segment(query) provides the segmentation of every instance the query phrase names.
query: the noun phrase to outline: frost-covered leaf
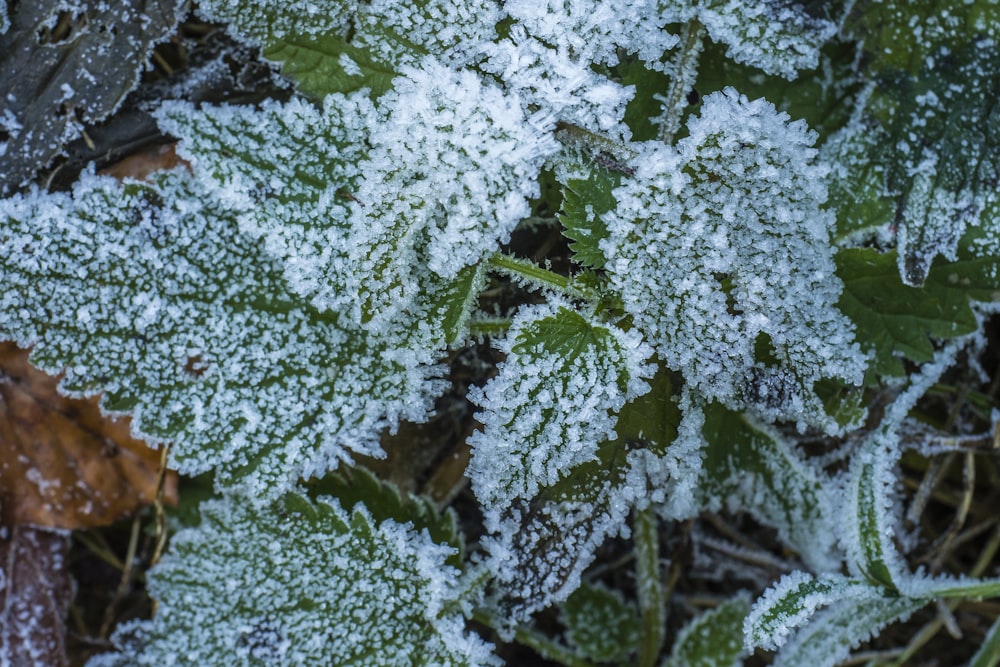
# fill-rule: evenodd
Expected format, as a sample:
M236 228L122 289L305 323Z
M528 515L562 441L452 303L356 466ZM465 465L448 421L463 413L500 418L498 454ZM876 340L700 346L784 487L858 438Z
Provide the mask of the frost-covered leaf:
M539 2L535 0L509 0L504 7L510 17L518 21L530 35L582 61L606 65L616 65L622 51L650 64L659 63L662 55L677 44L678 37L665 29L670 17L664 15L664 4L658 0L626 0L614 4L593 0L576 0Z
M364 3L347 2L343 0L300 0L279 3L236 0L207 0L199 4L200 11L209 19L228 23L237 36L260 45L265 59L281 63L283 72L295 81L300 90L317 97L336 92L351 92L365 88L377 96L393 88L393 79L403 66L414 65L425 55L432 55L459 66L478 53L478 43L493 38L500 11L494 6L475 6L443 0L376 0Z
M637 648L640 638L638 613L635 606L626 602L622 595L601 585L584 583L560 606L561 618L567 629L567 640L579 655L594 661L623 661Z
M841 290L828 240L833 217L819 209L826 195L812 145L814 135L800 122L791 122L764 100L751 102L731 89L706 97L700 117L689 121L689 134L674 148L653 143L641 145L635 177L627 179L613 192L618 206L603 217L610 235L601 243L612 287L620 293L624 307L667 365L685 374L685 379L702 394L735 409L751 409L767 419L790 419L836 431L841 427L827 415L812 386L823 378L838 379L850 385L860 384L867 361L854 342L853 326L835 307Z
M631 89L595 71L590 62L584 58L554 47L526 33L523 26L516 24L510 28L508 37L494 44L484 46L484 60L481 67L502 80L506 89L521 99L525 109L532 112L537 110L556 120L571 124L595 132L605 133L616 139L627 139L628 129L621 123L631 94Z
M837 547L837 498L833 479L803 456L787 438L771 428L716 404L705 407L705 425L703 430L706 442L703 480L700 491L707 506L723 505L732 511L747 511L763 523L776 529L784 544L798 551L806 564L816 571L830 571L839 568L840 556Z
M908 569L892 540L897 531L898 519L895 515L894 486L896 482L894 471L898 456L898 437L891 428L885 427L871 435L859 448L852 460L845 490L845 500L842 511L842 527L839 531L850 571L857 576L863 576L870 582L894 593Z
M967 227L994 222L983 213L997 199L996 186L1000 179L1000 138L995 130L1000 120L997 101L1000 96L1000 49L995 40L1000 11L993 2L962 2L927 0L917 3L891 1L862 3L851 28L864 39L866 76L875 83L853 122L836 138L832 157L842 160L844 167L833 172L833 180L844 179L843 196L833 199L842 227L858 227L857 213L882 216L865 220L867 227L894 227L900 273L906 285L922 285L936 255L956 260L956 248ZM863 182L862 190L849 189L857 179Z
M507 355L497 374L483 389L470 392L470 397L483 410L476 415L485 426L470 437L474 452L468 471L477 497L488 509L503 509L516 498L531 499L543 488L553 486L575 467L595 459L600 443L616 439L617 414L628 400L648 392L652 369L646 362L651 352L638 336L589 318L566 305L558 304L522 308L500 349Z
M369 137L371 146L361 167L364 177L354 195L361 205L353 207L351 257L357 277L353 285L361 301L362 320L374 319L376 324L414 301L426 281L455 279L462 269L477 264L507 241L516 224L530 213L529 199L538 195L538 177L545 159L559 148L542 118L526 116L517 97L485 83L471 71L458 72L426 60L422 69L406 69L407 78L397 79L394 90L379 99L380 116Z
M920 288L904 285L899 275L894 253L880 253L871 249L843 249L836 254L837 273L845 285L838 306L855 324L858 340L864 349L872 353L870 373L876 377L904 374L903 359L923 363L931 360L934 352L933 339L947 339L971 333L979 327L969 301L994 301L1000 288L1000 275L997 258L992 256L975 257L971 252L962 252L955 262L937 261Z
M738 62L758 68L769 74L779 75L789 79L795 78L799 70L816 68L820 49L837 31L836 16L829 16L833 3L819 3L795 0L708 0L691 4L697 7L697 18L712 39L727 46L726 56Z
M608 535L621 529L629 507L616 484L623 471L618 462L629 455L627 444L601 446L616 439L616 420L626 402L648 391L653 368L646 362L651 351L636 336L590 318L559 302L521 309L500 349L507 355L497 374L483 389L469 393L482 410L477 416L485 427L468 439L474 450L468 472L476 495L484 507L486 527L493 535L486 541L498 580L504 584L510 613L517 619L564 597L577 587L580 573L593 558L594 550ZM582 465L598 473L571 496L558 485Z
M68 2L57 0L33 0L29 2L5 3L0 23L0 98L4 100L0 118L0 157L4 165L0 173L0 197L23 184L56 156L65 144L79 135L83 122L91 123L103 119L115 110L138 82L148 55L153 45L172 33L185 5L181 0L113 0L106 2Z
M783 645L792 633L808 623L818 609L839 602L848 600L876 606L883 597L883 590L863 580L851 579L833 573L817 577L798 571L784 576L755 602L744 622L744 640L747 651L759 647L768 650L775 650Z
M282 493L295 479L323 473L354 452L379 454L378 431L402 418L421 419L438 384L428 381L430 353L374 340L339 314L318 312L286 289L280 270L189 177L179 172L161 176L155 184L118 185L107 179L84 177L70 195L37 193L0 201L0 280L7 288L0 297L0 335L34 346L32 362L54 373L67 369L61 388L73 394L104 392L102 404L107 410L132 412L135 431L155 442L172 441L172 459L182 473L195 474L216 467L220 486L239 486L261 501Z
M562 187L562 204L559 218L565 229L564 235L569 239L574 261L583 266L595 269L604 268L606 260L600 246L601 241L609 235L601 217L615 207L613 190L621 185L622 175L598 164L580 164L577 170L566 174Z
M370 101L362 95L329 95L320 109L297 98L285 103L265 102L258 106L195 106L185 103L166 103L156 112L161 129L182 139L178 149L213 199L233 215L244 232L263 239L266 250L281 262L289 288L309 299L320 310L348 309L355 299L345 285L352 272L347 249L353 193L357 191L368 128L368 119L376 113Z
M463 541L458 528L455 513L450 509L440 512L430 499L424 496L403 494L391 483L381 480L368 470L359 467L343 468L310 485L309 490L311 497L324 496L334 497L343 508L350 510L360 505L378 522L388 519L409 524L417 533L426 530L435 543L453 548L455 553L448 559L448 564L461 568Z
M272 506L256 509L245 498L228 496L203 504L201 525L174 535L168 555L148 574L149 591L158 604L154 620L128 624L116 632L115 643L122 653L92 660L91 667L118 665L158 667L182 659L185 664L211 665L254 664L321 665L499 665L488 644L466 631L453 596L457 571L445 563L453 549L433 543L428 534L391 520L376 520L361 504L348 513L333 499L308 500L292 495Z
M879 634L883 628L894 622L906 619L913 613L928 603L924 600L915 600L898 597L881 597L869 599L852 599L844 600L816 613L808 624L797 632L782 646L773 663L775 667L833 667L846 659L851 651L864 641Z
M674 642L670 657L662 667L738 667L742 665L746 652L743 646L743 623L750 609L749 595L740 594L697 616L684 626Z
M819 53L819 63L815 71L803 72L792 81L777 75L764 75L757 68L736 62L724 56L724 46L715 43L706 44L700 57L695 89L702 97L730 86L735 88L752 99L763 97L794 119L803 119L819 136L818 145L822 145L826 137L848 123L853 101L862 85L852 70L855 63L856 49L854 44L835 39L827 43ZM832 169L838 167L834 161L828 161Z
M403 180L392 181L376 168L365 149L372 137L386 132L374 105L363 94L343 95L328 95L320 109L298 99L283 104L267 102L258 108L224 106L195 108L187 104L166 104L158 112L161 128L184 139L179 148L209 192L239 221L241 230L264 240L266 251L281 262L288 285L321 310L342 311L361 321L362 299L381 284L363 270L371 266L371 247L364 244L378 215L367 211L378 203L364 198L378 191L368 180L375 180L385 196L397 196L408 184ZM385 270L407 275L407 300L392 303L396 317L392 329L403 338L423 340L429 348L454 343L464 335L466 321L485 278L475 265L460 267L442 277L427 271L425 258L400 254L384 256ZM381 226L403 225L405 220L381 221Z

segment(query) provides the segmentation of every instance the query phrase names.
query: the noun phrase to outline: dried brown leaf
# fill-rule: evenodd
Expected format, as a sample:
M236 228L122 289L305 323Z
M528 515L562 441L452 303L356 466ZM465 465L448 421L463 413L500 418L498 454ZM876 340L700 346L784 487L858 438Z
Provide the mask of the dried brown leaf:
M29 366L26 353L10 343L0 343L0 509L5 527L27 524L49 528L76 529L105 525L130 514L155 500L162 456L143 442L130 437L128 420L107 418L100 413L96 399L82 400L64 398L56 389L57 379ZM165 479L164 500L176 504L176 475L170 471Z

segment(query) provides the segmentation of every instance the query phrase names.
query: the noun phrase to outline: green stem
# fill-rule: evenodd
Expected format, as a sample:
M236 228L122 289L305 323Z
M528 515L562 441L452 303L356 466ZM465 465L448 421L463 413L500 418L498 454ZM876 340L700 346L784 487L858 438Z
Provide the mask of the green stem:
M553 289L573 298L593 299L594 295L584 292L573 286L570 278L543 268L532 262L500 253L496 253L489 260L489 265L493 268L512 277L543 288Z
M702 49L704 29L696 19L684 25L680 39L680 48L671 64L672 77L666 93L658 98L662 103L663 113L655 122L660 125L658 138L666 144L672 144L681 125L681 119L687 100L687 95L693 87L697 74L700 54Z
M653 667L656 663L662 648L666 618L666 610L659 552L659 540L658 521L653 508L636 511L634 518L633 533L636 563L638 601L640 605L642 633L638 663L638 667Z
M514 639L517 643L530 648L544 658L569 667L597 667L594 664L578 656L570 649L537 631L520 626L515 632ZM473 614L473 620L495 629L499 626L497 619L491 614L483 610L475 610Z
M468 320L468 328L471 335L476 336L502 336L509 330L511 323L511 318L478 318Z

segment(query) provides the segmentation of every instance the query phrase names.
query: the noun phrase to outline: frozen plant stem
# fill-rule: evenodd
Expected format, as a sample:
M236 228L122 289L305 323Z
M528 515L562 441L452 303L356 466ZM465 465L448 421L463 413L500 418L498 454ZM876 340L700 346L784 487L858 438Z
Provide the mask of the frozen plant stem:
M638 663L638 667L653 667L656 663L662 647L665 623L666 619L664 594L659 555L659 535L656 515L651 507L636 511L634 522L634 547L636 555L636 566L638 598L641 615L641 638Z
M496 253L488 260L491 267L515 279L538 287L555 290L573 298L592 299L593 295L584 292L572 286L570 278L543 268L532 262L501 253Z
M693 85L697 75L699 59L703 42L703 28L698 20L693 20L684 25L680 39L680 46L671 65L671 79L666 94L656 97L662 104L663 114L654 121L659 127L658 139L669 145L673 143L676 133L680 127L682 112L687 103L687 96Z

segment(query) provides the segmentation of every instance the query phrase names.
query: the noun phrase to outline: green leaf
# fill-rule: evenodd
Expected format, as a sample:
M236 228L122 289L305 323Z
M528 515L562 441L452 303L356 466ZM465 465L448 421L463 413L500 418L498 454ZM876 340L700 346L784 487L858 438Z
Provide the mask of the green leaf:
M774 661L774 667L833 667L843 662L854 648L866 640L879 634L883 628L894 622L904 620L928 603L924 600L915 600L897 597L879 597L871 599L845 600L815 614L810 623L800 630L781 648Z
M988 630L984 639L976 653L968 664L968 667L996 667L1000 662L1000 618L997 618Z
M462 555L464 545L454 512L449 508L445 511L439 511L431 499L420 495L402 494L396 486L380 479L366 469L358 467L342 468L337 471L309 484L308 488L310 497L329 496L336 498L341 506L349 510L361 506L377 521L391 520L410 525L417 533L425 529L435 543L450 546L455 553L447 559L448 564L458 569L462 569Z
M392 520L378 520L360 504L348 513L332 498L313 502L294 494L272 506L256 509L244 498L232 496L202 504L200 526L177 533L165 558L149 574L149 591L159 605L154 620L130 624L116 633L115 644L124 653L116 658L129 665L154 667L178 659L198 665L349 664L382 665L499 665L487 644L465 630L463 618L449 611L457 571L445 564L454 549L434 543L428 535Z
M837 212L844 232L859 225L859 214L871 216L864 225L872 228L891 226L895 230L900 274L907 285L921 286L937 255L954 261L959 240L969 226L996 224L983 214L996 200L996 185L1000 179L1000 136L994 129L1000 121L1000 78L995 74L1000 66L1000 49L991 35L1000 12L993 2L924 1L903 3L893 1L860 3L850 28L864 39L864 74L873 84L854 120L834 142L840 145L830 157L848 161L832 173L834 205L845 209Z
M160 175L154 183L121 185L109 179L85 176L71 195L36 193L0 201L0 282L7 288L0 297L0 335L34 347L32 362L53 373L66 371L61 388L75 395L105 392L104 406L129 407L135 431L154 442L172 442L172 464L187 475L216 469L219 487L240 487L260 503L283 493L296 479L324 473L353 452L379 455L378 432L402 418L421 419L440 384L433 381L433 350L407 349L367 334L341 314L317 311L287 289L278 266L190 176L181 171Z
M358 3L341 0L294 0L280 3L240 0L207 0L199 3L200 11L209 19L230 24L231 29L244 39L260 45L265 58L282 64L284 74L295 81L300 91L317 98L333 93L345 93L367 89L374 98L392 89L394 78L408 66L417 65L424 56L433 55L458 67L475 54L468 44L492 38L500 15L496 7L474 7L445 0L402 0L398 2Z
M513 498L530 499L567 476L576 467L596 460L599 445L616 439L617 414L628 401L650 390L645 381L654 369L645 363L650 351L637 336L584 315L569 306L556 304L521 309L501 350L508 355L497 375L483 390L470 392L470 398L485 410L479 416L485 427L470 438L474 453L468 472L477 496L487 507L506 507Z
M262 54L264 58L281 64L282 73L294 81L300 91L318 99L333 93L347 93L364 90L376 97L390 90L398 73L393 65L375 59L367 50L358 48L350 44L341 35L331 34L311 36L288 35L281 37L272 34L264 43Z
M990 301L996 298L996 290L1000 289L1000 278L996 274L997 261L995 257L974 257L965 252L954 262L938 261L928 275L923 287L919 288L904 285L898 272L894 253L879 253L875 250L854 248L840 250L836 255L837 273L845 285L838 307L855 323L858 342L873 355L868 378L869 383L879 376L903 375L902 358L917 362L931 361L934 350L932 339L946 339L971 333L979 327L970 305L970 300Z
M888 594L898 594L900 581L908 577L908 569L892 541L892 536L898 532L892 510L894 503L893 486L895 482L893 471L898 455L898 436L891 430L891 426L887 426L869 436L852 460L845 491L848 500L844 506L844 527L841 538L850 571L865 578L874 585L884 587Z
M740 594L721 603L716 607L700 614L684 626L674 642L670 657L662 667L737 667L742 665L746 652L743 646L743 623L751 608L749 596Z
M559 218L565 229L563 234L569 239L574 261L583 266L594 269L604 268L606 260L599 243L609 235L601 217L616 206L613 190L621 184L622 174L611 170L593 162L585 163L581 160L570 172L571 176L562 185L562 205Z
M655 142L634 146L636 172L614 191L615 207L601 217L609 236L601 245L608 259L605 270L627 313L667 366L682 373L687 384L704 396L738 410L751 410L764 419L794 421L835 432L843 427L828 415L813 388L820 379L837 379L849 385L861 383L866 361L854 343L851 322L834 306L841 293L828 237L833 217L819 209L825 194L812 145L815 137L801 121L793 122L764 100L751 101L730 88L706 97L699 117L688 120L689 134L672 147Z
M560 605L561 619L567 629L567 640L577 654L591 660L603 662L623 661L634 652L639 640L638 617L635 607L627 602L619 592L610 590L599 584L584 583Z
M759 647L769 650L775 650L783 645L791 633L808 623L818 608L845 600L860 600L867 604L882 597L882 590L862 580L850 579L838 574L829 574L816 577L799 571L784 576L755 602L744 622L745 647L749 650Z
M578 585L580 572L593 560L595 550L609 533L619 530L628 514L629 504L616 496L623 491L612 484L615 475L624 474L620 464L631 448L613 444L618 413L628 401L650 390L646 380L654 369L646 361L650 352L634 332L628 333L558 302L521 309L500 349L507 355L497 374L482 390L470 390L470 398L484 410L476 415L485 428L469 437L474 450L468 472L475 494L482 504L490 537L487 548L496 556L492 566L508 592L505 604L509 619L521 620L537 609L564 598ZM580 466L595 474L580 489L562 484Z
M723 498L732 509L747 511L763 523L777 529L783 543L799 551L803 559L810 567L820 571L834 569L838 566L836 499L832 494L833 480L801 454L788 439L769 427L750 420L745 416L714 403L705 407L704 435L706 443L700 492L706 505L718 505Z

